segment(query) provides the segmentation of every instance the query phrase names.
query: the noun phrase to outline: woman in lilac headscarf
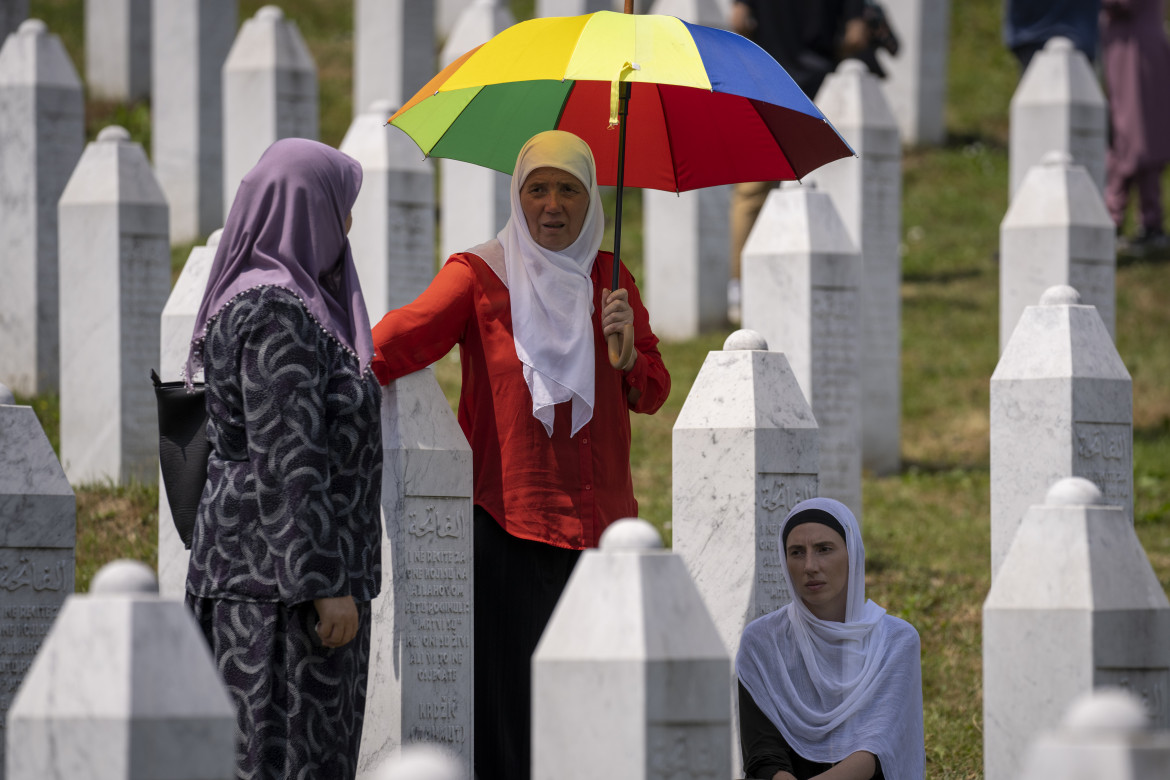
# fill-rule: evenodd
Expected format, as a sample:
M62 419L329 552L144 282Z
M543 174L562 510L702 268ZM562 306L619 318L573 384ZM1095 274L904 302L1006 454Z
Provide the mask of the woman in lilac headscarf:
M361 737L370 639L370 602L380 588L380 388L369 367L373 351L370 329L346 233L363 174L358 162L334 149L302 138L275 142L243 179L227 219L195 326L186 377L204 373L211 446L207 481L197 515L187 581L187 600L208 640L238 713L238 778L354 778Z

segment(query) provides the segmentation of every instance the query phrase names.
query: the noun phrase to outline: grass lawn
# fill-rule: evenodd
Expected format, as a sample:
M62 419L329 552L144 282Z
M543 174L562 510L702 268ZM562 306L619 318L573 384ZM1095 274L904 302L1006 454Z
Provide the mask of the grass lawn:
M998 227L1007 207L1008 103L1017 78L1015 63L999 42L1001 0L951 2L951 44L948 75L947 142L940 148L908 150L904 159L903 262L903 471L894 477L864 479L868 596L914 624L922 635L928 777L940 780L982 777L981 608L989 586L989 503L988 388L998 355ZM1170 586L1170 307L1165 306L1170 257L1118 263L1117 281L1117 346L1133 378L1134 416L1135 513L1137 530L1164 587ZM84 590L101 564L119 556L154 562L157 488L137 486L78 486L77 588ZM720 347L730 329L686 342L665 344L662 350L673 377L673 394L658 415L634 419L633 472L642 514L670 536L671 428L707 352ZM351 117L352 4L333 0L284 0L282 7L299 25L320 68L322 141L339 144ZM31 0L31 12L63 38L80 71L83 61L82 0ZM111 121L123 124L149 149L149 107L89 104L87 116L90 137ZM640 199L635 191L627 201L623 255L637 270L641 263ZM57 442L57 399L45 396L30 399L53 442ZM436 370L449 395L457 393L458 367L448 358ZM241 19L251 15L264 3L260 0L239 0ZM533 2L512 2L517 19L531 16ZM191 247L174 248L176 274Z

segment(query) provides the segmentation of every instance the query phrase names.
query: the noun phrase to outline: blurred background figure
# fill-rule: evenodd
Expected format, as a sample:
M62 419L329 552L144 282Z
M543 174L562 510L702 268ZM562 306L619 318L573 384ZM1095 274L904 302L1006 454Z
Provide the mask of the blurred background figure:
M1170 160L1170 104L1166 84L1170 71L1170 48L1164 28L1164 0L1103 0L1100 16L1101 52L1110 116L1110 146L1107 154L1105 201L1119 234L1119 251L1137 254L1170 246L1164 230L1161 179L1164 168ZM1122 235L1130 193L1137 192L1136 234L1126 240Z
M1091 62L1095 61L1098 43L1098 15L1102 0L1005 0L1004 8L1003 35L1005 44L1016 57L1022 74L1034 56L1050 38L1061 36L1069 38L1074 44Z

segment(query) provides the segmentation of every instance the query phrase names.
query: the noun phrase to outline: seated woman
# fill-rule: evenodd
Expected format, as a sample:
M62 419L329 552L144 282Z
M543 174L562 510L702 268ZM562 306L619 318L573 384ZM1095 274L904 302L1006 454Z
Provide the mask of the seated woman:
M741 746L746 777L767 780L804 780L815 777L827 780L921 780L925 767L919 636L911 624L890 615L864 595L864 549L858 524L848 508L833 499L813 498L795 506L781 525L781 548L785 562L784 573L793 600L788 605L747 625L735 660L739 684Z

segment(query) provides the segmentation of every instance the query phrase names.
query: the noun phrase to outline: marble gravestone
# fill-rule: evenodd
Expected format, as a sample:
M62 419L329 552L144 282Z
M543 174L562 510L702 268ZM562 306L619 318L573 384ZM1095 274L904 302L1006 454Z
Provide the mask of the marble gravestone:
M425 289L435 275L434 216L434 168L407 135L385 122L395 109L388 101L376 101L353 121L339 148L360 162L364 172L362 186L352 210L353 221L349 239L371 323L376 323L386 312L411 302Z
M1126 517L1133 520L1132 380L1094 307L1081 304L1074 288L1055 286L1044 294L1039 305L1026 308L990 379L991 574L994 581L1022 517L1030 506L1041 503L1049 486L1056 480L1069 475L1088 478L1102 489L1107 503L1120 506Z
M13 406L13 400L0 385L0 779L4 778L6 731L3 727L14 697L62 604L74 588L76 524L75 495L31 406Z
M447 750L432 744L420 742L403 746L402 750L384 763L372 780L471 780L462 762Z
M82 84L59 37L49 34L43 21L28 18L0 47L0 204L0 243L4 248L4 280L0 290L0 379L22 394L53 392L59 388L59 345L58 200L81 154L85 141Z
M728 320L727 282L730 270L730 237L728 215L730 200L730 186L718 186L677 193L643 189L644 280L643 293L652 328L659 337L668 340L685 340L724 326Z
M167 196L171 211L171 241L182 244L207 235L224 222L223 154L223 66L236 33L238 0L154 0L151 119L152 160L157 178Z
M397 379L384 389L382 402L384 535L382 552L383 592L374 602L368 690L358 778L369 778L386 759L405 744L431 742L452 750L470 777L474 755L472 725L473 712L472 459L470 448L430 368Z
M1141 700L1130 692L1115 688L1099 688L1077 696L1058 726L1039 735L1027 749L1019 780L1050 780L1054 778L1113 778L1117 780L1163 780L1170 776L1170 730L1152 728Z
M1074 163L1066 152L1052 151L1030 170L1021 183L1000 226L1000 320L999 341L1001 352L1009 339L1023 310L1052 286L1067 285L1078 289L1083 303L1095 306L1111 337L1115 332L1115 292L1116 240L1115 227L1099 190L1084 167Z
M730 657L680 556L663 549L659 532L643 520L626 517L603 531L599 549L586 550L580 557L532 657L532 777L568 780L679 778L717 780L731 777L730 705L731 697Z
M863 466L881 476L900 470L901 376L901 268L902 156L898 125L878 79L858 60L847 60L825 79L815 102L860 157L837 160L807 177L830 195L862 258L861 313L862 342L861 401Z
M494 238L510 216L510 175L457 160L440 159L440 257L445 258ZM461 15L442 50L440 58L443 67L516 22L504 0L475 0Z
M986 780L1013 780L1020 777L1026 746L1038 733L1058 726L1063 712L1079 695L1102 686L1123 686L1141 699L1154 727L1170 728L1170 604L1133 528L1132 521L1121 507L1108 505L1096 485L1080 477L1061 479L1050 488L1043 504L1029 508L993 582L983 607L983 705L984 767Z
M28 18L29 8L29 0L4 0L0 5L0 46L9 34L16 31L21 24Z
M170 288L170 252L167 202L142 149L123 127L109 125L87 146L59 201L60 335L61 353L60 442L62 463L71 483L135 479L153 483L157 479L158 459L157 417L150 372L159 353L159 319Z
M151 41L153 0L84 0L85 24L86 84L89 98L115 102L133 102L151 98Z
M206 246L193 247L161 313L159 375L163 381L180 381L188 357L196 316L200 307L222 230L218 229L209 236ZM185 584L190 556L179 537L175 527L163 480L158 480L159 494L157 567L160 595L181 600L185 597ZM201 371L194 379L202 380Z
M951 0L882 0L889 23L899 40L898 55L890 56L883 50L879 50L878 59L887 76L883 82L883 88L898 124L903 142L910 145L941 145L946 137L945 115L950 16Z
M553 17L582 15L604 10L614 10L614 0L536 0L535 7L535 17Z
M223 68L224 123L223 136L224 191L222 223L231 207L239 182L273 142L288 137L300 137L316 140L318 136L318 90L316 65L294 21L287 19L279 7L267 4L243 24L232 45Z
M356 118L377 100L386 100L396 107L405 103L435 75L436 44L434 34L435 0L355 0L354 7L353 111Z
M835 498L848 506L860 523L862 515L862 437L861 380L862 361L861 304L862 262L830 196L809 185L786 184L770 192L744 246L742 274L744 291L743 324L761 333L773 350L784 353L819 425L820 495Z
M1074 162L1085 167L1100 191L1104 190L1108 119L1106 102L1091 64L1068 38L1054 36L1033 58L1022 76L1010 103L1009 160L1009 198L1013 199L1029 169L1040 162L1049 151L1056 150L1069 153Z
M717 28L726 28L728 21L728 15L716 0L654 0L650 6L649 13L676 17L687 22Z
M778 544L779 524L795 504L818 495L818 461L820 430L784 354L768 350L768 345L755 331L739 330L729 336L722 351L709 352L674 424L672 436L672 516L673 550L681 556L711 613L722 641L734 658L742 631L749 622L790 602L781 567L783 563Z
M8 780L41 780L75 778L93 780L228 780L234 776L236 712L203 636L184 603L159 597L152 570L141 562L122 560L105 565L94 577L89 593L69 596L26 677L9 714Z
M469 6L478 0L435 0L435 16L434 21L436 38L444 40L450 36L460 17Z

